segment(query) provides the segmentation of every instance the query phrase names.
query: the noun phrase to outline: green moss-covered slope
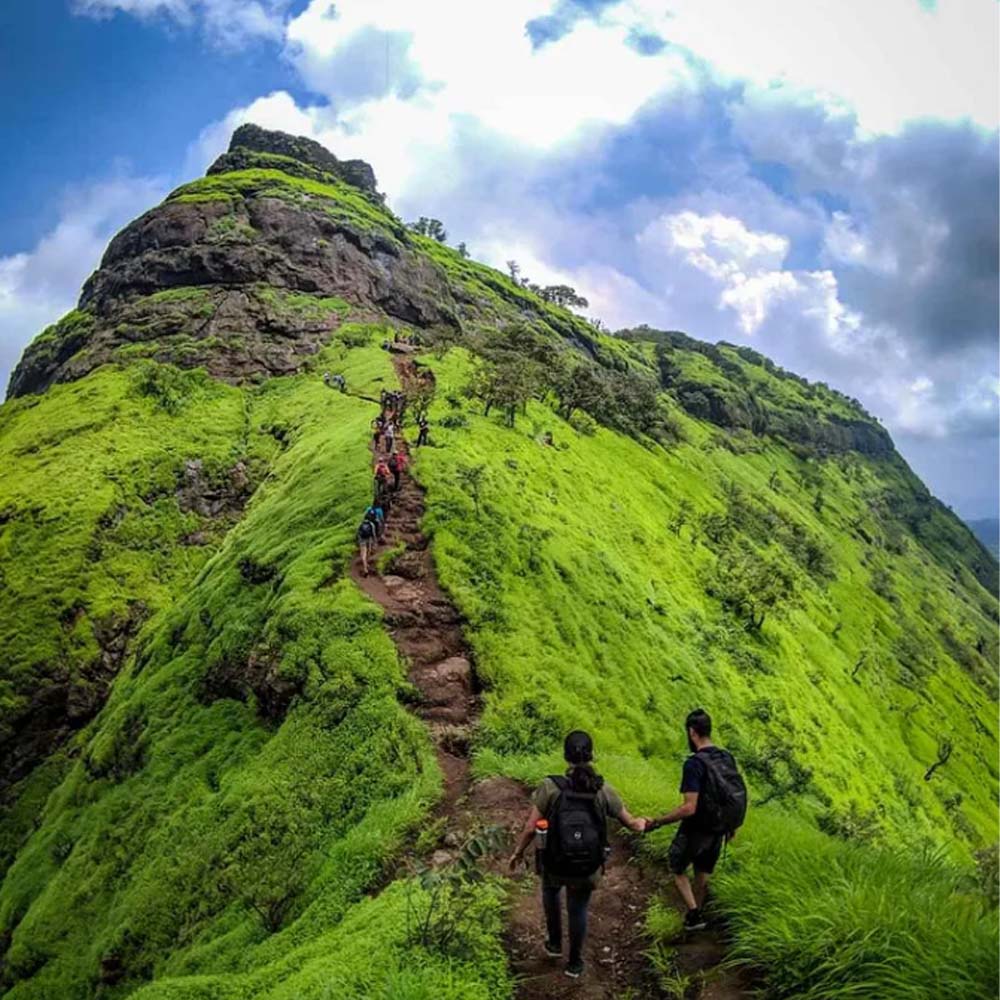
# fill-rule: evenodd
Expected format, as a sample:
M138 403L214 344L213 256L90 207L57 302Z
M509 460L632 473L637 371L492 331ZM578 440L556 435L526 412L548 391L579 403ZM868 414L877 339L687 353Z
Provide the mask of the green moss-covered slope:
M484 713L472 745L474 773L532 781L558 766L562 733L577 725L594 731L602 769L640 814L672 805L685 750L680 721L698 703L709 709L750 780L754 807L715 884L735 935L734 957L755 966L770 997L979 998L995 981L996 907L988 870L997 838L996 561L911 473L874 417L834 389L807 383L747 349L641 328L613 338L489 268L406 229L372 192L262 150L230 152L208 178L188 185L117 236L77 309L29 348L0 411L0 746L0 994L12 998L494 998L511 994L502 945L502 888L488 881L466 896L455 936L432 944L413 927L432 903L400 861L432 846L440 830L428 820L442 785L426 731L404 706L412 693L378 612L345 572L370 485L367 440L380 389L396 383L381 342L401 326L421 336L436 379L432 440L414 466L428 492L426 525L442 583L464 615L484 690ZM644 844L651 865L661 864L669 836L660 832ZM323 386L323 370L344 373L350 395Z

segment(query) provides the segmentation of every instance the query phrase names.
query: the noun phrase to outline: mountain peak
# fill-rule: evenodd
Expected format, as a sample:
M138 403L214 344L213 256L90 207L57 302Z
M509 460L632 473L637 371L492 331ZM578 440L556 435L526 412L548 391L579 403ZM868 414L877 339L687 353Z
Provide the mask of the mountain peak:
M209 175L257 166L265 166L267 157L279 157L297 162L310 170L335 176L341 180L373 195L377 195L377 183L373 168L364 160L341 160L317 141L303 136L295 136L281 131L265 129L258 125L249 123L239 127L233 134L228 152L219 157L208 171Z

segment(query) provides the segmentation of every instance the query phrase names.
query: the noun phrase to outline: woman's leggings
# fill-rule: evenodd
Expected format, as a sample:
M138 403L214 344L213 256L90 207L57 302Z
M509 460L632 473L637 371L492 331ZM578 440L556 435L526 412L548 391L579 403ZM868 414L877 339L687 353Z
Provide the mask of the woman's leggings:
M571 963L582 961L582 952L587 930L587 917L589 903L592 891L590 887L574 887L566 886L566 902L568 917L570 954L569 959ZM561 886L542 886L542 894L549 943L561 946L562 938L560 896Z

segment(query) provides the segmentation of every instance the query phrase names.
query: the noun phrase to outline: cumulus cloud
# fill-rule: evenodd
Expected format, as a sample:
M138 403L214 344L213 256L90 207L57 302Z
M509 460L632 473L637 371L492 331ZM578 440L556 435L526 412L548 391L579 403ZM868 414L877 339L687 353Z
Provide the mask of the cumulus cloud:
M165 18L185 27L201 24L208 35L217 42L228 47L239 47L254 39L282 40L290 0L75 0L73 8L77 13L94 17L107 17L119 12L133 15L145 19Z
M10 373L25 347L35 335L74 306L79 296L81 285L97 266L107 242L122 225L160 199L165 194L163 180L121 176L69 190L65 196L60 221L31 250L0 258L0 385L6 386Z
M895 132L907 121L929 117L954 120L967 119L991 129L1000 122L1000 99L996 85L998 66L996 40L1000 31L1000 8L994 0L939 0L931 9L912 0L812 0L808 3L788 3L781 0L677 0L626 0L605 16L631 17L670 43L687 48L713 67L717 75L766 87L779 84L805 90L853 108L862 128L870 133Z

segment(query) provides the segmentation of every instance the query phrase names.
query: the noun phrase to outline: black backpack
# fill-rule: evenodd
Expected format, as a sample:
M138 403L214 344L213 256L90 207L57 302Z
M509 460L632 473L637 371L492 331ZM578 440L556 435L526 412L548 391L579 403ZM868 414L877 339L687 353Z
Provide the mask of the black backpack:
M607 823L604 809L597 799L597 794L574 791L567 777L551 776L560 793L550 809L547 818L549 822L543 865L545 872L558 876L584 878L591 876L605 863L605 851L607 844Z
M732 836L745 820L748 804L747 788L732 756L726 751L714 747L699 752L698 757L705 766L706 782L699 795L696 818L698 827L707 832Z
M358 537L362 540L367 540L375 537L376 531L376 527L372 520L366 515L365 519L361 523L358 530Z

